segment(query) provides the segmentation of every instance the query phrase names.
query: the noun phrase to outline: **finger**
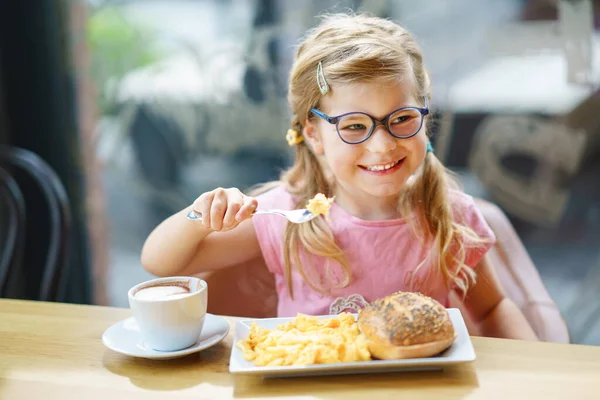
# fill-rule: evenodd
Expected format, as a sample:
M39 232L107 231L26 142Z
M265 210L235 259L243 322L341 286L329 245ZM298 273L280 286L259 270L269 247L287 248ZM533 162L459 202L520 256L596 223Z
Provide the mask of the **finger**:
M241 192L237 191L237 193L230 194L228 197L227 209L223 219L223 228L233 228L236 224L236 218L235 220L236 215L242 206L243 205L244 197Z
M192 207L195 212L199 213L202 217L202 223L204 227L209 228L211 222L210 217L210 213L211 205L213 201L214 197L214 192L206 192L199 197L194 203Z
M236 218L237 221L242 221L249 218L256 209L258 205L256 198L252 197L245 197L244 203L240 209L237 213Z
M226 192L222 189L217 189L215 193L210 209L210 227L215 230L220 231L223 227L223 219L228 205L228 201Z

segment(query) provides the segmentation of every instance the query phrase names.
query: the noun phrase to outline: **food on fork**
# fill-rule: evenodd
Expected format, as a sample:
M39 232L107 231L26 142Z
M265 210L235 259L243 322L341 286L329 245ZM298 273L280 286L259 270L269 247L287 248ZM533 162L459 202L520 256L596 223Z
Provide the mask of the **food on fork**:
M328 220L329 211L334 200L334 198L327 198L323 193L317 193L313 198L309 200L306 206L306 209L313 214L316 215L323 214Z
M280 366L303 365L363 361L367 361L371 359L369 351L365 340L359 331L353 315L348 313L344 313L328 318L319 318L298 313L296 318L287 323L278 325L276 329L270 330L253 323L249 334L246 340L241 340L236 344L243 354L245 359L252 362L257 366Z
M380 359L397 359L430 357L438 354L450 347L456 337L454 329L448 313L444 306L432 298L418 293L406 292L398 292L374 301L359 312L357 319L360 331L366 338L371 356Z

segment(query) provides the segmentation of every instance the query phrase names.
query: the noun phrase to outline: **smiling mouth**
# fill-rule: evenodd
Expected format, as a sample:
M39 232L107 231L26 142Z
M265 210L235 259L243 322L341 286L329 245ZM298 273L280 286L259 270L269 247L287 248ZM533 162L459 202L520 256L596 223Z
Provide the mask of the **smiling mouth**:
M391 163L374 165L368 166L359 166L363 169L373 172L378 172L387 171L397 166L403 162L404 158L397 161Z

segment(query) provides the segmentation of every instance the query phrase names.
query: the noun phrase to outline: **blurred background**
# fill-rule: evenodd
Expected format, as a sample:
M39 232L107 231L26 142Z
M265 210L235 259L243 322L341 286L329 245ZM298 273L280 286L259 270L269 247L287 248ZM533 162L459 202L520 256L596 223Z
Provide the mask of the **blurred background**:
M0 171L3 182L0 218L2 296L41 299L127 307L127 288L150 277L141 267L139 256L144 239L161 220L191 203L198 195L217 186L245 188L276 177L292 160L284 137L289 118L286 100L287 75L298 39L324 12L360 10L395 20L409 29L421 44L433 79L434 143L437 156L460 177L467 193L496 205L510 225L505 237L525 247L507 247L503 255L515 267L502 278L517 284L528 276L524 264L535 266L543 286L564 317L573 342L600 345L600 103L600 1L585 0L429 0L416 3L411 0L87 0L19 0L0 4L0 165L15 164ZM10 201L12 172L21 189L22 203ZM53 183L47 188L34 179ZM536 301L525 294L522 301Z

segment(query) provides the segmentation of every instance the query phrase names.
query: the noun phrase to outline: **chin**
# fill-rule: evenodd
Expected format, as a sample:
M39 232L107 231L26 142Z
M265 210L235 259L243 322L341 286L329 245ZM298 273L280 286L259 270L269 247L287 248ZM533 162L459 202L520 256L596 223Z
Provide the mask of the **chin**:
M404 182L403 184L383 185L376 187L367 187L363 188L363 192L364 191L372 196L377 197L386 197L397 196L401 191L404 186Z

